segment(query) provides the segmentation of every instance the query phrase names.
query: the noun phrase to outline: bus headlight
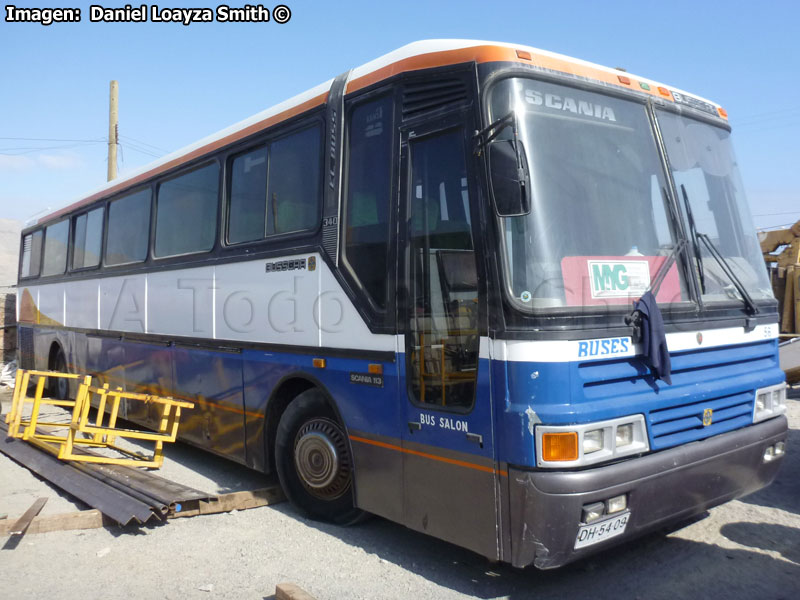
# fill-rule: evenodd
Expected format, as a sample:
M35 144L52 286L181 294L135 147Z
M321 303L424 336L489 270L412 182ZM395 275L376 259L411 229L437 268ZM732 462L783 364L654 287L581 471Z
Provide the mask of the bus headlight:
M552 468L582 466L593 464L629 455L643 453L649 451L649 447L644 416L640 414L599 422L577 425L557 426L537 425L535 431L537 462L538 467Z
M603 449L603 441L604 433L602 429L595 429L584 433L583 440L583 450L584 454L588 454L599 451Z
M755 393L755 403L753 415L753 422L756 423L784 413L786 410L786 384L782 383L777 385L757 389Z
M633 443L633 424L630 423L618 426L616 432L616 447L626 446Z

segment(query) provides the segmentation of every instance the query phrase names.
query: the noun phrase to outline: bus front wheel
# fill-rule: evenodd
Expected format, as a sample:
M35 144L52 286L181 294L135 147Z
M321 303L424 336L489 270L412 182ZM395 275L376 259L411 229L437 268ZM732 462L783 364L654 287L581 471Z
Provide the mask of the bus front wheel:
M277 474L284 491L291 503L312 519L347 525L355 523L361 519L363 512L355 507L353 501L353 463L346 435L343 428L321 393L315 389L310 389L298 395L289 405L280 419L276 435L275 454Z

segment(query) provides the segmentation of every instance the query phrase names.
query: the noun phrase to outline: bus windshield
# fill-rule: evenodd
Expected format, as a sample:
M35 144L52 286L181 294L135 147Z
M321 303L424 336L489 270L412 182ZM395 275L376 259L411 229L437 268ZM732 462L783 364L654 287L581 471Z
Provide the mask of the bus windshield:
M524 216L502 218L506 286L518 307L529 310L606 305L630 305L631 299L641 296L675 245L676 237L665 190L667 185L644 104L554 84L523 78L509 78L496 85L491 94L491 117L495 119L513 110L517 113L518 132L525 145L531 178L531 212ZM664 278L657 295L658 303L675 303L689 300L681 270L674 263ZM508 129L501 137L510 136Z
M672 173L687 220L687 230L703 236L717 249L754 300L772 298L772 291L753 224L749 212L739 172L730 141L730 134L727 130L684 116L658 109L657 116L667 152ZM698 256L694 259L703 262L699 270L702 298L704 302L737 301L741 296L707 246L701 242L698 246Z

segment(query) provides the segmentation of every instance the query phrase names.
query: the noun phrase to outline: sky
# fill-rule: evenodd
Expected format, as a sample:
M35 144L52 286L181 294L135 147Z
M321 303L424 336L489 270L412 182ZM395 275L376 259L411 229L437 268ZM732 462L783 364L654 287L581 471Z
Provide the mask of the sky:
M757 228L787 226L800 218L800 66L800 2L788 0L627 1L550 0L502 1L337 1L280 0L262 5L270 9L282 2L292 10L289 22L241 23L91 23L87 2L14 2L19 8L80 7L81 23L27 24L5 22L6 10L0 16L0 217L27 221L75 201L105 183L107 170L108 92L110 79L119 81L119 174L124 174L403 45L419 39L456 38L502 41L527 45L626 70L718 102L729 112L736 151ZM218 7L215 3L163 0L158 7ZM121 7L125 3L96 0L102 7ZM233 2L230 7L241 7L249 2Z

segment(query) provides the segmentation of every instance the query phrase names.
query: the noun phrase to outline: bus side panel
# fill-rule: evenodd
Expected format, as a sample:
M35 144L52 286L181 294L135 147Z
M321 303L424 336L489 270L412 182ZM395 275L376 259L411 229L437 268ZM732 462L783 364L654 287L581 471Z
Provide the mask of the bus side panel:
M256 350L244 350L242 354L243 366L243 381L245 412L245 423L247 451L247 466L265 472L269 470L269 457L274 449L267 447L265 418L269 401L282 381L295 377L308 378L313 370L311 356L276 352L268 352Z
M98 329L98 294L99 282L95 280L82 280L68 283L64 285L65 305L65 320L64 325L71 328Z
M267 404L277 387L292 379L302 379L316 386L331 399L351 438L355 472L356 502L359 507L386 517L399 519L402 514L402 455L398 452L371 445L352 443L352 437L368 436L373 439L388 441L397 446L400 436L399 429L401 421L400 405L397 401L397 365L393 360L382 361L366 358L326 357L322 349L319 356L312 355L245 350L243 354L248 456L248 466L261 470L267 470L269 457L274 450L265 438L266 426L263 416L267 411ZM367 385L351 382L351 374L368 374L370 364L381 364L383 371L382 385ZM325 367L316 369L313 365L313 358L325 358Z
M494 403L494 432L495 454L500 470L507 474L498 478L498 493L499 559L509 561L511 556L511 545L510 486L508 472L508 464L500 456L507 456L505 446L509 432L500 426L511 417L507 413L510 403L507 365L506 361L491 359L490 364L491 373L490 380L492 392L491 396Z
M95 335L86 335L85 339L86 349L85 364L86 372L97 378L93 383L101 386L107 382L111 388L124 387L125 383L122 368L124 361L124 345L119 339Z
M213 308L214 266L197 268L147 273L147 333L194 338L213 338Z
M99 301L99 325L98 329L127 332L142 333L146 332L146 275L131 275L122 277L105 278L100 280Z
M194 409L184 409L181 418L181 437L193 443L241 463L245 464L245 410L242 389L242 356L236 352L220 352L190 347L178 346L173 349L176 396L194 402Z
M38 306L37 323L41 325L63 326L65 321L65 284L57 284L44 285L38 287Z
M331 394L336 399L349 436L355 471L355 502L358 507L375 514L400 522L403 514L402 493L403 471L403 454L397 450L401 443L402 429L406 422L403 417L403 406L398 390L398 361L354 358L348 359L341 358L328 361L329 367L332 371L328 386ZM380 364L382 371L382 383L366 384L370 364ZM370 440L371 444L359 440Z
M125 391L145 393L163 396L173 396L173 362L172 349L164 344L149 344L142 342L124 341L110 344L110 349L113 355L109 354L108 369L105 374L113 382L122 375ZM130 419L152 427L158 427L158 410L156 406L136 401L127 401L127 415ZM181 429L185 429L182 418Z

